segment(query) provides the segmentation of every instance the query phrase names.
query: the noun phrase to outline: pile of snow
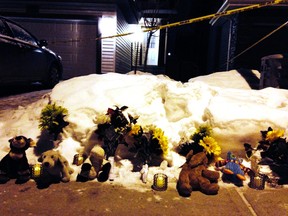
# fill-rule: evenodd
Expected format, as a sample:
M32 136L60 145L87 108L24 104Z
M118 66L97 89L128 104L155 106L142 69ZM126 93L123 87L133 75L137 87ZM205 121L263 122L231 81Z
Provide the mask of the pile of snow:
M162 129L169 140L171 151L180 144L190 140L190 137L201 124L208 123L213 127L213 136L218 142L222 148L222 157L226 158L226 154L229 149L238 156L245 156L243 144L247 142L255 146L260 138L260 131L265 130L270 126L276 129L285 129L288 124L288 90L269 88L261 90L250 90L243 77L234 71L211 74L213 75L194 78L185 83L174 81L163 75L140 74L123 74L111 73L99 75L95 74L79 77L64 81L54 87L52 91L46 94L39 100L22 108L20 99L18 109L1 111L0 118L0 159L10 150L8 141L12 136L23 135L38 141L41 133L38 127L41 110L50 101L68 109L69 113L66 120L70 123L65 129L62 142L57 143L57 149L72 163L74 155L91 142L91 136L96 127L94 120L97 115L106 113L107 109L116 106L128 106L127 112L134 116L139 116L138 123L142 125L154 124ZM118 177L114 180L124 185L129 185L141 183L139 178L140 174L132 171L132 163L123 157L116 167ZM148 180L152 182L153 174L160 171L167 174L170 182L176 181L180 170L179 166L183 164L184 158L172 151L174 165L170 167L158 167L150 168ZM38 157L32 149L28 149L27 154L28 159L34 163ZM73 165L75 171L72 180L75 180L80 168Z

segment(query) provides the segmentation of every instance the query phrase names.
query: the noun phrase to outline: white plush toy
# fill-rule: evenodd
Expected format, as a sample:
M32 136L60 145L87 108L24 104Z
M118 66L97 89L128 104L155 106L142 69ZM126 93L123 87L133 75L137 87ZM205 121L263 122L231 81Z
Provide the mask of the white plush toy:
M51 150L47 150L49 151L44 152L38 160L40 162L42 162L42 169L43 169L42 173L40 177L37 181L38 181L38 185L42 187L46 187L50 185L52 183L56 183L61 181L64 182L69 182L70 180L70 176L74 171L69 165L69 164L66 158L61 155L59 151Z

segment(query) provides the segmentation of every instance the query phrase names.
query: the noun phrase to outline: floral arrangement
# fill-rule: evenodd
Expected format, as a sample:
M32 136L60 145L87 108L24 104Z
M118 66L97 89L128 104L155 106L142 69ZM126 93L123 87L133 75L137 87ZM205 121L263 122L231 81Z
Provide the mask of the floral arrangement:
M117 148L120 143L126 144L124 140L124 136L131 130L131 125L136 123L138 118L134 118L129 114L128 113L129 121L128 120L123 113L128 107L123 105L120 109L117 105L115 109L109 108L108 109L106 114L97 116L94 122L99 125L95 132L99 137L99 139L104 141L104 145L103 148L106 154L107 159L108 158L115 155L115 152Z
M286 138L282 137L284 136L284 130L280 129L278 130L274 130L270 127L265 131L261 131L262 138L263 139L259 141L258 147L257 145L257 150L262 150L261 153L261 157L263 158L267 158L272 159L273 163L282 164L287 164L288 166L288 145L286 141Z
M262 131L261 132L262 139L258 142L258 146L255 148L251 147L251 145L247 143L244 144L246 155L249 156L253 155L254 152L259 150L260 151L261 159L259 162L260 165L269 165L273 172L280 176L285 183L288 183L288 175L287 177L288 169L288 142L287 144L286 139L284 136L284 130L281 129L275 130L268 126L268 130Z
M98 115L94 122L98 125L98 127L95 132L98 136L100 140L103 140L103 148L105 152L106 157L109 161L112 160L113 165L113 159L112 159L119 144L124 144L129 147L124 138L133 137L133 146L129 150L135 154L135 158L139 158L142 162L141 178L144 183L148 182L147 181L148 169L148 164L151 160L153 155L160 155L164 156L168 155L168 138L164 134L163 130L153 125L151 125L144 127L140 126L137 122L138 117L132 117L128 112L128 117L127 119L123 113L128 107L123 105L120 109L117 105L115 109L108 108L106 115Z
M186 143L180 145L179 153L186 156L186 155L191 149L195 153L201 152L204 151L208 157L208 158L212 159L214 157L219 157L221 153L221 148L218 144L216 140L212 137L212 129L211 127L206 125L201 125L203 126L199 126L199 127L196 131L191 137L192 142Z
M48 104L42 109L40 119L39 127L41 130L41 131L45 130L49 131L49 133L54 135L54 140L57 140L58 136L62 131L63 133L63 128L67 126L69 123L64 120L65 116L69 115L68 114L68 110L65 108L61 106L59 106L54 103L52 104Z
M143 127L137 124L134 124L129 134L129 136L133 137L134 141L134 145L131 149L130 147L130 152L132 152L136 153L135 157L140 157L143 163L146 164L150 163L153 155L160 156L167 156L169 148L168 147L168 138L164 135L164 131L160 128L159 128L154 125L149 125L143 128Z

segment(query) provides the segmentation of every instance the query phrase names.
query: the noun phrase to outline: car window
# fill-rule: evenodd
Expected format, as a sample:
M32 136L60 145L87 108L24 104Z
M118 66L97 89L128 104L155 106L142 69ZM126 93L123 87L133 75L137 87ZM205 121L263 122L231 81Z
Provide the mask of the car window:
M9 34L5 25L1 19L0 22L0 34L4 35L9 36Z
M8 23L7 21L7 23L11 29L14 35L14 37L20 40L22 40L31 44L36 45L37 45L37 43L35 39L26 31L18 26L12 23Z

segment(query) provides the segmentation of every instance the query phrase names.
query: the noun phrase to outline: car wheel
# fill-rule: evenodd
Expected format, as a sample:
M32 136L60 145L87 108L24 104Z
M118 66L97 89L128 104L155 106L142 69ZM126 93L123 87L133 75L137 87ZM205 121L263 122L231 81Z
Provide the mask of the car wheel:
M48 79L45 83L46 86L50 88L52 88L58 83L59 83L61 75L59 70L56 64L52 64L49 71L48 78Z

